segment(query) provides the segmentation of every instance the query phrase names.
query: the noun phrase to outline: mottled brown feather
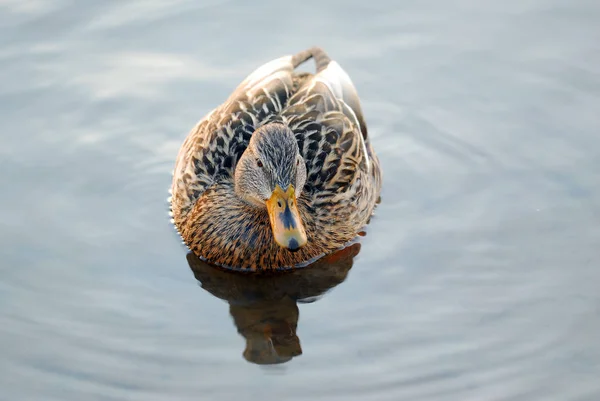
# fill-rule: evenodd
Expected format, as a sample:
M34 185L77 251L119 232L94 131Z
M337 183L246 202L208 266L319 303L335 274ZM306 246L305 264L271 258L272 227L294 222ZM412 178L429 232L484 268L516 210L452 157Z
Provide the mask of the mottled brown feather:
M267 270L294 267L339 249L353 239L368 222L380 193L381 175L379 162L370 143L356 90L343 70L320 49L312 48L293 56L283 57L266 64L247 77L225 102L200 121L186 138L177 157L172 186L171 209L174 223L187 246L197 255L215 264L236 269ZM296 252L291 252L275 244L266 211L248 205L234 193L234 167L248 145L252 133L259 127L270 122L280 122L287 125L294 133L307 168L307 181L297 204L307 233L308 244ZM296 73L297 64L307 60L311 55L317 58L318 74Z

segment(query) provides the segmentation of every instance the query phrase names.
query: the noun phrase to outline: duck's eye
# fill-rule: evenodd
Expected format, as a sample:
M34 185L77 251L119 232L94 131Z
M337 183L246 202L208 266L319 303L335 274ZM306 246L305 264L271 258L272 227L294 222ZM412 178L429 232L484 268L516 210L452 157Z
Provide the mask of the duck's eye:
M300 161L301 160L297 159L296 164L296 166L299 166Z
M263 167L263 164L261 160L259 159L257 159L256 162L258 167L261 168Z

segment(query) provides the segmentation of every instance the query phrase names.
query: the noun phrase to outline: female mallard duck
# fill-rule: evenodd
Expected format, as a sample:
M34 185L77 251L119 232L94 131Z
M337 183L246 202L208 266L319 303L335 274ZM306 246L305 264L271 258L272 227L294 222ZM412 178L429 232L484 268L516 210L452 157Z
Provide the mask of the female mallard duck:
M296 267L343 247L367 224L380 194L381 176L379 162L370 143L357 92L345 71L319 48L312 48L294 55L280 58L263 65L247 77L226 101L201 120L185 139L177 158L172 185L171 211L174 223L185 243L196 255L216 265L243 270L267 270ZM317 74L294 72L295 68L310 58L315 58Z

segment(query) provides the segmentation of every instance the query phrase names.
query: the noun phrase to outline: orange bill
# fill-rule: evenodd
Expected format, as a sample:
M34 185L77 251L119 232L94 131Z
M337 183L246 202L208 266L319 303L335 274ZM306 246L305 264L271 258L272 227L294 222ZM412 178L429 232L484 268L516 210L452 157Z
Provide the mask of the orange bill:
M266 203L274 238L277 244L292 251L296 251L302 247L307 243L307 237L298 211L294 185L290 185L285 192L278 184L272 194Z

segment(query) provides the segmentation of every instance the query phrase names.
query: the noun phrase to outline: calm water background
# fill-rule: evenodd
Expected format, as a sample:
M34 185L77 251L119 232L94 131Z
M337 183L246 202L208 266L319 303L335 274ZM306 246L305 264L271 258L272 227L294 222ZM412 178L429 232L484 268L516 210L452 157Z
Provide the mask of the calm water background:
M0 256L0 400L600 400L600 116L600 3L595 0L452 1L304 1L296 3L224 1L93 1L0 0ZM244 340L237 332L227 304L200 287L187 264L186 253L168 222L166 200L174 158L188 130L259 64L315 44L323 46L351 75L360 93L371 134L385 172L383 202L346 280L316 302L299 305L298 333L304 354L285 364L263 368L243 360Z

